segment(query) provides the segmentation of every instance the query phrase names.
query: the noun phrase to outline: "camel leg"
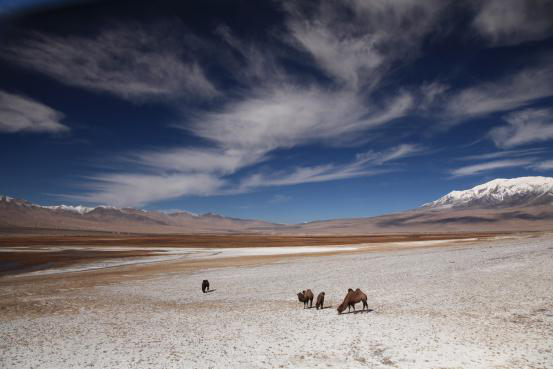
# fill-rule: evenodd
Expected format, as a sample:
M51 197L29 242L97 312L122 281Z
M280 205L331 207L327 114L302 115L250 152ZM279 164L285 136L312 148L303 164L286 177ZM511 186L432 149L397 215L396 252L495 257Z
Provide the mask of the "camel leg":
M312 303L313 299L310 299L310 308L312 308Z
M367 301L365 299L363 302L363 310L364 310L366 306L367 310L369 310Z

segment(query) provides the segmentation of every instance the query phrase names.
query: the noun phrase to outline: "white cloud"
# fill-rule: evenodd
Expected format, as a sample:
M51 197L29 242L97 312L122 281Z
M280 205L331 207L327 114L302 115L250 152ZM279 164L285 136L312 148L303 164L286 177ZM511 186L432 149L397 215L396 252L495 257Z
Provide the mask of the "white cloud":
M331 91L313 87L286 86L276 85L267 89L255 91L252 95L227 105L221 112L203 114L193 125L185 127L199 136L217 142L221 147L252 152L267 152L277 148L288 148L315 141L331 142L335 144L347 140L352 135L381 125L405 115L412 106L412 98L407 92L391 98L381 106L372 106L350 91Z
M424 151L421 146L413 144L402 144L397 146L396 146L382 152L376 152L370 151L365 153L361 153L357 155L357 160L365 162L371 162L378 165L381 165L387 162L400 159L401 158L413 156L419 154Z
M515 150L507 150L488 153L475 155L471 155L458 158L458 160L484 160L504 158L512 158L530 156L538 155L542 154L547 151L542 148L531 148L533 149Z
M106 204L123 207L128 206L140 206L150 202L167 199L174 198L185 195L210 195L220 190L224 184L222 180L215 176L207 174L184 174L162 175L132 174L115 174L111 175L103 175L90 178L90 181L87 186L91 190L88 194L67 197L89 202Z
M3 50L4 57L22 65L29 66L66 84L108 93L132 101L142 101L152 99L170 99L178 97L212 97L219 93L206 76L198 61L188 56L180 43L169 33L165 32L163 27L155 27L145 28L136 24L128 23L107 28L93 37L67 36L59 36L35 33L31 34L17 45Z
M308 11L302 11L301 3L289 2L285 3L290 16L288 22L291 40L295 45L303 48L310 53L320 67L339 82L356 89L365 86L376 86L393 62L400 58L409 58L416 55L424 35L429 32L445 2L441 1L379 0L374 1L351 0L342 2L334 2L322 1L310 7Z
M473 22L473 27L493 45L497 46L514 45L526 41L540 40L550 36L553 32L553 3L549 0L488 0L486 1L473 1L476 7L478 12Z
M509 148L532 143L545 141L553 139L553 109L528 109L509 114L504 118L509 124L502 126L493 128L489 133L490 137L498 147L505 148Z
M471 165L458 168L451 171L451 172L454 177L467 176L473 175L480 174L484 172L505 168L520 167L526 166L532 163L535 159L508 159L506 160L501 160L493 161Z
M512 110L528 104L538 99L553 95L553 67L549 64L545 64L540 66L526 69L519 72L513 75L494 82L486 82L464 89L457 93L451 95L445 107L445 117L454 122L464 119L471 118L495 112Z
M542 171L553 170L553 160L547 160L545 161L541 161L536 163L531 167L534 169Z
M69 131L70 128L60 122L65 115L47 106L27 97L8 93L0 90L0 132L6 133L25 132L41 132L56 133Z
M311 166L297 167L293 169L275 173L255 173L244 178L238 188L243 191L258 187L262 187L284 185L290 185L304 183L321 182L366 176L375 175L389 171L392 169L379 167L385 163L414 155L422 150L418 146L409 144L403 144L380 153L372 151L358 154L353 161L343 164L330 164Z
M184 148L183 148L177 148L161 151L150 151L135 153L131 154L127 159L132 162L146 167L152 171L163 172L173 171L182 172L196 172L226 174L232 173L239 169L254 163L264 160L263 152L257 153L250 151L227 149Z
M315 166L297 167L287 171L268 173L256 173L246 177L240 182L239 191L247 191L255 188L262 187L292 185L305 183L322 182L372 175L382 173L382 170L372 169L364 169L357 165L353 164L342 166L332 164Z

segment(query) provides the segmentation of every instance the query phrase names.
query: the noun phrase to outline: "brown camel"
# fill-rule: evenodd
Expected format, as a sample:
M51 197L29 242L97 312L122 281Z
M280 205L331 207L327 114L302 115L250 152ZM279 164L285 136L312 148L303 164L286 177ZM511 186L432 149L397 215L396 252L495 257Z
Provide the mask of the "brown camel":
M337 308L338 313L341 314L348 306L348 311L349 313L352 306L355 312L355 304L362 301L363 303L363 311L365 307L369 310L367 302L367 295L357 288L354 292L352 289L348 289L348 292L343 301Z
M304 303L304 310L307 306L309 302L310 308L312 307L312 303L314 296L311 290L309 289L307 289L297 294L298 298L299 301Z
M324 300L325 294L325 292L320 292L318 296L316 302L316 308L318 311L319 307L321 309L323 309Z

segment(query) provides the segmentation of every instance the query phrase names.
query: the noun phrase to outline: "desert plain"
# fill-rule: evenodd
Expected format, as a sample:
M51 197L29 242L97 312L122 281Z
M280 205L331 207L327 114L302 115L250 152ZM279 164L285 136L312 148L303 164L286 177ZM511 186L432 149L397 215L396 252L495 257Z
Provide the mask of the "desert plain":
M332 368L553 368L553 234L531 233L432 234L335 237L217 236L44 236L8 236L1 238L0 264L3 268L0 278L0 368L60 368L95 367L142 368ZM349 288L360 288L367 294L369 310L338 314L336 310ZM307 288L326 293L324 310L304 309L295 294ZM200 289L203 278L211 282L211 292L203 294Z

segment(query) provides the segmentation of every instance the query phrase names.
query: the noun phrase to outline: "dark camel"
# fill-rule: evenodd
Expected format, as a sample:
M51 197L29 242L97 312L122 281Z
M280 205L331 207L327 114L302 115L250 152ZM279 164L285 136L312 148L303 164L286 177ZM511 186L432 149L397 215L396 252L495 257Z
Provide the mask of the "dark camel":
M209 281L207 280L203 280L202 285L202 292L205 293L209 291Z
M367 302L367 295L357 288L354 292L352 289L348 289L348 292L343 301L337 308L338 314L341 314L347 307L349 313L352 306L355 312L355 304L362 301L363 303L363 311L365 307L369 310Z
M306 308L309 303L310 306L308 307L312 308L312 303L314 296L311 290L309 289L307 289L297 294L298 298L299 301L304 303L304 309Z

